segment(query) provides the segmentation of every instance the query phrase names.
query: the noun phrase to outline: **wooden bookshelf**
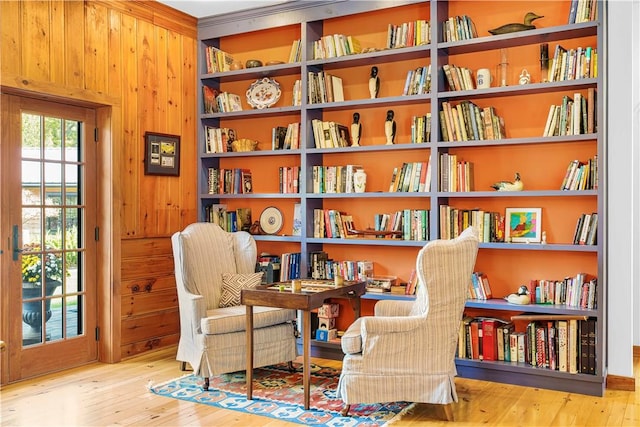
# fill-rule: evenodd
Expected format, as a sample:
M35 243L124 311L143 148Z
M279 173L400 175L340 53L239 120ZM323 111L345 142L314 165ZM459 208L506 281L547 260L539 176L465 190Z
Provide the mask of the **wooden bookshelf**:
M542 230L546 232L547 243L481 242L475 270L488 273L495 300L467 302L468 313L497 317L519 314L584 315L597 320L596 375L566 373L519 364L458 359L458 371L461 376L597 395L603 394L606 375L606 279L604 274L606 238L605 177L604 96L598 97L597 118L599 128L595 133L542 137L549 106L560 102L562 96L603 89L603 76L543 83L539 65L539 44L548 42L550 57L557 42L568 48L591 46L597 48L599 69L606 63L601 20L567 25L571 1L536 2L535 12L546 17L535 21L535 30L492 36L487 31L505 23L521 21L529 7L520 2L416 1L394 2L307 2L303 5L282 5L199 21L200 60L207 45L225 50L242 62L251 59L287 61L293 40L301 39L301 61L211 74L200 63L200 84L242 95L256 79L267 77L277 80L283 92L279 101L270 108L252 109L243 97L243 112L201 114L199 124L198 193L199 220L204 220L205 206L223 202L231 209L250 207L255 222L264 208L276 205L284 215L283 227L277 235L256 235L259 251L271 253L301 252L301 273L306 277L308 253L323 250L336 260L373 260L375 275L394 275L406 283L423 242L366 236L345 239L313 238L313 209L335 209L352 214L356 229L370 229L375 213L406 209L429 209L429 238L440 238L440 205L501 212L510 207L542 207ZM572 307L534 304L514 307L501 299L532 279L561 279L582 271L598 277L597 308L586 310ZM506 138L445 142L441 136L439 112L444 101L456 104L464 100L495 108L505 121ZM366 193L312 193L312 166L362 164L368 176ZM315 148L311 120L316 119L349 125L355 112L360 112L363 131L359 147ZM437 160L445 152L474 163L475 191L457 192L439 191L440 167ZM393 168L405 162L426 161L432 156L431 187L424 192L402 193L388 191ZM211 168L251 168L254 194L207 194L207 169ZM204 125L237 129L238 137L258 140L258 152L204 154ZM399 24L420 18L431 22L430 44L385 50L388 24ZM495 83L488 89L449 91L441 65L491 69ZM599 187L593 190L565 191L559 190L569 161L589 158L597 154ZM363 48L379 48L370 52L324 59L313 59L313 42L331 33L356 36ZM321 70L342 78L345 102L308 103L307 74ZM454 15L468 15L476 26L478 38L442 43L441 22ZM300 121L301 149L271 151L271 128ZM575 222L584 212L599 212L597 245L572 245ZM427 94L402 96L407 71L431 64L431 91ZM278 193L278 167L282 166L300 166L301 172L298 193ZM419 144L411 143L411 117L431 113L431 141ZM489 187L493 182L511 178L517 170L526 184L522 192L495 192ZM506 49L509 65L508 86L495 86L500 49ZM394 109L397 131L394 145L386 145L383 126L387 109ZM378 97L371 100L367 86L370 67L378 66L381 88ZM294 203L302 205L302 235L291 236ZM403 296L385 294L368 295L363 301L363 314L371 313L376 300ZM341 357L335 343L317 343L318 352ZM294 81L302 80L302 105L292 105ZM518 76L526 68L533 81L519 86ZM353 319L341 315L337 327L344 330Z

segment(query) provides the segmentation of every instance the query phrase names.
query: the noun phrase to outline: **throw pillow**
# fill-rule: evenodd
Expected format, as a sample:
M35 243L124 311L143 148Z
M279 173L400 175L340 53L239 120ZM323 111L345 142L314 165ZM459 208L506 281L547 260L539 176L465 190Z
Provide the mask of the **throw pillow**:
M241 274L223 273L222 292L219 304L220 308L240 305L241 301L241 289L251 289L261 284L263 272L259 272L257 273Z

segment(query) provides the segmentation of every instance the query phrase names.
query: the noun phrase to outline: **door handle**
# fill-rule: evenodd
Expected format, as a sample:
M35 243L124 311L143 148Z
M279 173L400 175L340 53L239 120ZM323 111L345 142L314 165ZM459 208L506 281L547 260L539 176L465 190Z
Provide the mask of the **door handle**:
M23 249L18 247L18 236L19 230L18 225L13 225L12 230L13 248L12 253L13 251L13 261L17 261L19 257L19 254L23 252Z

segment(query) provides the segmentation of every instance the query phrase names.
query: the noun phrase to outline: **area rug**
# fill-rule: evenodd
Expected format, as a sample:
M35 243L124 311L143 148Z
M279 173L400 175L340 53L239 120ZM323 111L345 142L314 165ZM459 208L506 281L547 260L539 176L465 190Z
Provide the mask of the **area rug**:
M336 397L337 383L341 372L335 369L311 364L310 410L305 410L303 403L304 397L302 372L302 364L294 363L297 372L290 372L286 364L280 364L254 369L253 400L246 400L246 377L243 371L211 377L209 391L202 391L202 379L193 375L188 375L162 384L149 386L150 391L159 395L231 410L307 425L321 426L368 427L383 426L397 420L414 405L406 402L352 405L347 418L339 415L344 403Z

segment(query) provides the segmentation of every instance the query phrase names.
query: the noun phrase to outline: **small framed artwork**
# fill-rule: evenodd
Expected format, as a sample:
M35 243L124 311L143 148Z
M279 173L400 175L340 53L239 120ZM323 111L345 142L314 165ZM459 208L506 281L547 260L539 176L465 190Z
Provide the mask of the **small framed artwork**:
M542 235L541 230L541 208L506 208L505 229L505 241L517 243L540 243Z
M171 135L159 133L145 132L145 175L158 175L179 176L180 160L180 137L175 135Z

